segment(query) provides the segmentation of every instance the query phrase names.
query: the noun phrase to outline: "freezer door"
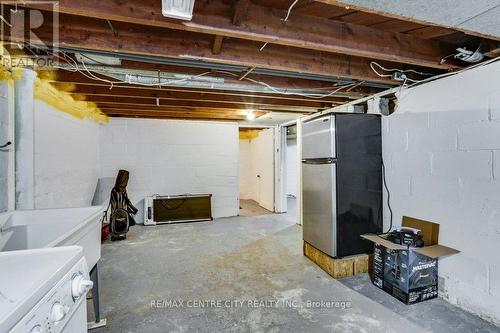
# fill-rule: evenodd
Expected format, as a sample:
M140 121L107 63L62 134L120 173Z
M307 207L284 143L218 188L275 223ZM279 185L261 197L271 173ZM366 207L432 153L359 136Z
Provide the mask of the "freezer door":
M302 129L302 158L307 159L335 157L335 115L330 115L304 122Z
M302 160L302 166L303 188L303 239L311 245L333 257L337 256L336 231L336 167L335 160L330 159L325 163L320 163L320 160Z

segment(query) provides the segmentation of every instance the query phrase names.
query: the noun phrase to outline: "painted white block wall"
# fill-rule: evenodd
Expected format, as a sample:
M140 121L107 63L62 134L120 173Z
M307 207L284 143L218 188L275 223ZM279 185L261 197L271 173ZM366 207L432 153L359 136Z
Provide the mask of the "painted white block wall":
M253 200L259 203L263 207L274 212L274 153L273 149L274 129L265 129L260 131L258 137L251 140L240 140L240 198Z
M440 223L440 243L459 249L462 253L441 260L439 269L442 285L442 293L450 302L499 324L500 316L500 237L500 86L495 84L500 76L500 62L489 65L403 91L398 101L399 105L396 113L383 119L383 152L395 223L399 224L403 214ZM389 215L385 208L386 223Z
M286 195L292 195L297 196L297 189L298 179L297 181L298 174L298 170L297 140L287 140L286 153Z
M13 158L12 147L0 150L0 213L9 210L9 160ZM7 81L2 81L0 84L0 145L4 144L8 141L13 141L13 138L9 134L10 113L9 108L9 102L8 98L9 94L9 87Z
M240 179L239 191L240 199L253 200L257 201L256 194L256 185L252 154L252 147L251 140L245 139L239 140L240 171L239 175Z
M35 100L34 140L35 144L34 162L35 166L35 208L50 208L87 206L91 204L99 175L99 125L93 121L79 119L62 112L39 100Z
M115 177L119 169L130 170L130 181L127 189L130 198L142 210L142 200L147 196L158 194L212 193L213 217L237 216L239 211L238 195L239 191L238 179L239 171L239 136L237 123L226 123L187 121L135 119L111 119L110 123L100 127L100 177ZM140 213L136 220L142 224L142 218Z

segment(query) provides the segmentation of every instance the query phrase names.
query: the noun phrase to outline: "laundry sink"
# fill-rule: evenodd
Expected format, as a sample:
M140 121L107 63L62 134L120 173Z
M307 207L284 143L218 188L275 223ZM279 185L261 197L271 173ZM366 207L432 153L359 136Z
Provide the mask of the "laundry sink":
M94 267L101 255L101 226L100 222L105 206L91 206L89 207L54 209L26 210L9 212L0 214L0 252L9 251L75 245L82 246L85 258L90 269Z

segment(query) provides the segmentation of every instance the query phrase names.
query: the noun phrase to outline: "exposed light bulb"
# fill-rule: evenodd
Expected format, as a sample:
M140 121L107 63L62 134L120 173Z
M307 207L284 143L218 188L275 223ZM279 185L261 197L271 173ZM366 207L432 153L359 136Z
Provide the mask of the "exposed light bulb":
M250 111L247 111L246 119L250 121L255 119L256 118L255 114L252 110L248 110Z

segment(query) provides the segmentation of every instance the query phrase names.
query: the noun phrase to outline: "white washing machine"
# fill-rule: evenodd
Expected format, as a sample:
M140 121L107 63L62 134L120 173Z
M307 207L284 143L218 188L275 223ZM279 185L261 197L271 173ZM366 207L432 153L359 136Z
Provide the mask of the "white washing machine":
M78 246L61 247L7 252L0 252L0 333L57 333L61 332L82 333L87 331L86 295L92 286L89 276L87 264L83 255L83 249Z

